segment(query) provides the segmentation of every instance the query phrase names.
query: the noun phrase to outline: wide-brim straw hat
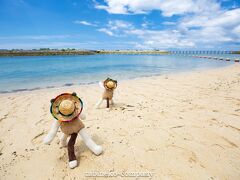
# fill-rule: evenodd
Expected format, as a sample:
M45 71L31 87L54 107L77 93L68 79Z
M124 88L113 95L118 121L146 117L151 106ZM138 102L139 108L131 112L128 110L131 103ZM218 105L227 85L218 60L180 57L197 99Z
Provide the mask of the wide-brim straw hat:
M117 81L110 78L107 78L103 83L103 85L106 89L111 90L115 89L117 86Z
M50 111L54 118L60 121L65 122L69 122L77 118L80 114L82 112L83 106L82 100L78 97L76 93L71 93L73 94L68 93L65 93L58 95L56 98L51 100L52 105L51 103Z

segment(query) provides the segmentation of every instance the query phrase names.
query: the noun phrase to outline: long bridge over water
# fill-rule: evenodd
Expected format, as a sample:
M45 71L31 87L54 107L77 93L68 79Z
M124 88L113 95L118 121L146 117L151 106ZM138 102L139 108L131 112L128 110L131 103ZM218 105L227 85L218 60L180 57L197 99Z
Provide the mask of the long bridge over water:
M235 52L233 51L215 51L205 50L201 51L201 50L199 51L167 51L171 54L232 54Z

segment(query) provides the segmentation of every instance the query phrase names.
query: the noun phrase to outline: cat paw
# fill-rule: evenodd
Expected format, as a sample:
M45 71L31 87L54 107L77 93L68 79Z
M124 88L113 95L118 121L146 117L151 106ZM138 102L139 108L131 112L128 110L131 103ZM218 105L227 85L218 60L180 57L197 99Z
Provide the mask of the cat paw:
M77 160L74 160L69 162L69 167L72 169L76 167L77 167Z
M96 145L93 149L93 153L96 155L100 155L103 151L103 150L102 146L98 145Z

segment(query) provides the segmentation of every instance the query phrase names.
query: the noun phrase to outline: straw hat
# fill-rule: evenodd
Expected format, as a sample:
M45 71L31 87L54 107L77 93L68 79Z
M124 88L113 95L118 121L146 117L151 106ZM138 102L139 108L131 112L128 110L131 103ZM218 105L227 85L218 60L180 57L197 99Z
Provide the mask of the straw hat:
M50 111L54 118L60 121L67 122L71 121L77 118L80 114L82 110L83 106L83 104L80 98L75 93L69 94L71 93L64 93L62 94L61 94L54 99L51 100L52 105L51 103Z
M117 86L117 81L109 78L107 78L103 83L103 84L106 89L111 90L115 89Z

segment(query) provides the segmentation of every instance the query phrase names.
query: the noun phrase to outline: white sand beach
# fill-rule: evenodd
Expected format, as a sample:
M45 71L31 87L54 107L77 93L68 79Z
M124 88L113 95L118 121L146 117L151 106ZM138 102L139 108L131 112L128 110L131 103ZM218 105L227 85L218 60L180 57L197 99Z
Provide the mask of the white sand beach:
M144 172L151 173L151 179L224 179L235 180L240 179L240 64L237 63L228 67L152 77L140 78L133 80L120 81L115 96L115 105L109 112L105 108L95 109L94 106L101 96L102 89L97 85L89 85L75 86L14 93L0 95L0 180L24 179L35 180L52 179L95 179L96 177L87 177L91 172L102 173ZM87 116L84 123L89 133L97 143L103 146L104 152L101 156L96 156L89 151L79 136L75 147L79 166L73 170L68 167L67 148L61 148L59 143L60 131L50 146L43 144L42 140L50 128L52 122L55 121L49 111L50 99L61 93L74 91L82 98L84 105L84 112ZM127 177L132 180L137 177Z

